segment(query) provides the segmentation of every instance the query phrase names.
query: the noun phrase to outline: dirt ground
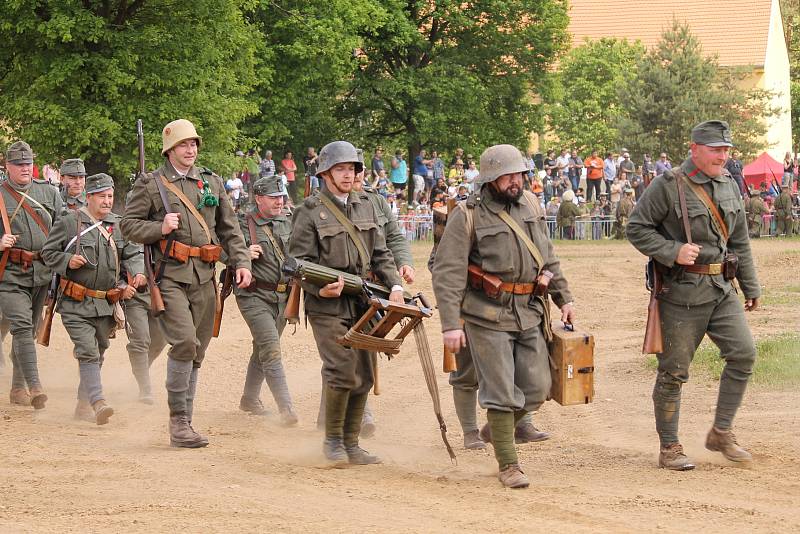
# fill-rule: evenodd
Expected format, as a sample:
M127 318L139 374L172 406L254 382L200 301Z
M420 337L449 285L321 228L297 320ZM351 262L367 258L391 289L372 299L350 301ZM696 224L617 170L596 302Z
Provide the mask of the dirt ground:
M51 346L40 351L40 369L51 401L41 413L0 402L0 532L312 531L363 532L527 531L558 530L572 532L800 532L800 466L794 457L800 448L799 417L800 391L750 388L737 421L737 437L755 453L751 468L737 468L703 447L716 399L716 382L694 379L685 387L681 435L686 449L699 465L693 472L669 472L656 468L658 446L650 398L654 373L646 368L640 349L647 299L642 280L644 259L626 243L557 244L563 267L576 297L578 324L596 335L596 396L593 404L566 408L550 402L534 417L537 425L553 434L551 441L517 447L532 484L529 490L505 490L498 484L492 451L464 451L446 374L438 373L439 387L458 463L451 464L442 446L411 336L398 357L381 363L382 395L371 398L378 420L378 433L361 445L384 458L383 465L334 470L323 467L321 437L314 424L320 388L319 361L310 330L285 331L282 350L301 425L282 429L276 417L251 417L237 410L250 348L249 332L231 298L220 339L212 341L200 378L194 425L212 441L208 448L196 450L171 449L168 443L164 355L152 367L157 402L155 406L138 405L123 338L112 341L103 372L106 395L117 412L106 427L72 420L78 376L67 335L56 318ZM761 240L753 243L761 281L768 291L786 284L800 259L798 241ZM799 331L800 302L766 306L748 317L757 338L781 331ZM436 314L426 323L438 369L441 341ZM432 296L429 272L420 267L415 288ZM418 266L424 266L430 245L414 245ZM11 374L7 366L0 379L6 392ZM266 388L261 396L270 408L275 407Z

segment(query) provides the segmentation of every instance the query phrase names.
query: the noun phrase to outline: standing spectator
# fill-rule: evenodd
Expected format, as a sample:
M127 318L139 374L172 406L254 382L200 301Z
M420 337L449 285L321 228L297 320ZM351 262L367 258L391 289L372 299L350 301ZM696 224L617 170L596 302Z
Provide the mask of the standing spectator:
M618 168L618 172L619 176L624 183L626 181L630 183L636 170L635 164L631 161L630 156L628 152L623 152L622 157L622 161L619 162Z
M391 161L391 169L389 178L393 185L394 190L397 196L401 199L404 197L408 179L408 173L407 164L403 157L403 150L397 149Z
M644 154L644 161L642 165L642 170L643 188L647 187L655 176L655 165L652 161L652 158L648 154ZM637 193L637 198L641 198L638 192Z
M738 150L733 149L731 156L726 162L724 166L731 175L737 184L742 197L747 197L747 192L743 174L743 164L740 158L741 154Z
M293 203L297 201L297 196L296 173L297 167L295 162L293 159L293 155L292 151L288 150L284 153L284 159L280 162L284 172L288 183L288 190L290 199Z
M577 191L580 186L580 182L583 168L583 162L578 155L576 150L572 149L569 160L568 177L573 191Z
M459 160L464 161L464 150L461 148L457 148L451 160L450 165L449 165L451 169L455 166L457 161Z
M381 171L385 171L385 168L383 160L383 152L382 147L378 146L375 149L371 164L373 178L378 178Z
M603 160L599 158L597 150L593 150L590 157L586 158L584 165L587 170L586 183L587 181L587 201L591 203L594 198L599 198L600 192L601 190L600 185L603 179ZM593 190L597 192L593 195Z
M243 197L244 187L242 180L236 175L234 175L228 179L225 185L225 189L227 190L232 201L233 202L234 210L238 212Z
M316 175L317 173L318 158L314 147L308 147L306 156L303 157L303 162L305 179L310 182L310 189L312 194L319 190L319 182Z
M569 167L571 159L569 154L566 149L562 149L561 154L557 159L558 176L560 183L566 185L569 181Z
M532 153L529 149L526 153L526 160L528 168L529 169L527 175L529 182L533 183L533 180L537 173L536 164Z
M414 181L414 186L415 194L424 191L430 191L433 187L434 183L431 171L431 178L428 177L429 166L432 165L432 160L426 158L427 154L425 149L421 147L420 151L414 160L413 172L412 176Z
M469 191L473 191L474 187L473 185L475 181L479 176L479 171L476 167L476 164L474 160L470 160L467 168L464 172L464 183L468 186Z
M621 199L621 196L624 189L622 179L616 178L611 186L610 199L612 210L616 211L618 205Z
M551 198L554 196L553 183L558 178L558 169L554 151L551 150L547 152L546 157L543 162L543 166L545 174L543 185L544 189L545 202L549 203Z
M51 163L43 166L43 176L46 181L52 185L59 187L60 183L60 175L58 167L55 163Z
M616 178L617 174L617 170L616 163L611 152L607 152L605 157L603 170L606 189L606 193L611 197L611 188L613 183Z
M445 178L445 166L443 160L439 156L437 151L433 151L431 155L433 178L433 182L436 183L441 178Z
M795 163L792 157L791 152L786 152L785 157L783 162L784 172L782 179L782 185L788 185L788 191L791 192L794 178L796 173Z
M381 170L376 180L375 184L375 188L384 198L388 197L389 192L389 181L387 178L385 170Z
M266 149L264 158L261 161L259 165L259 177L270 177L276 175L276 168L274 160L272 158L272 151Z
M662 152L658 160L655 165L655 173L656 177L660 176L667 170L671 170L672 168L671 162L667 159L667 154Z
M464 171L464 164L462 160L458 159L450 170L448 175L448 179L454 179L459 182L463 181L465 176Z

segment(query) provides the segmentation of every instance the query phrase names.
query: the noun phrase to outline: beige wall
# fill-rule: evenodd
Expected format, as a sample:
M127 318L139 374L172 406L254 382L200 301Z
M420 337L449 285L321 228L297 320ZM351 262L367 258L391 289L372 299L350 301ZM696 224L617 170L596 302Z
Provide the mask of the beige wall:
M770 27L763 76L760 82L759 87L778 93L773 99L772 105L782 111L778 116L768 121L767 142L769 146L768 153L778 161L782 161L786 152L791 151L791 142L792 138L791 121L790 68L788 53L786 47L778 0L773 0Z

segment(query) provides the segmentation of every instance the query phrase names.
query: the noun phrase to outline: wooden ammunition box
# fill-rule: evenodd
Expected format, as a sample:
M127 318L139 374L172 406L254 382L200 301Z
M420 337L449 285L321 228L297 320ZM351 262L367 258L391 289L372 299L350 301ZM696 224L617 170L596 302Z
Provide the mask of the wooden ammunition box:
M592 335L579 329L569 330L564 327L563 323L557 321L552 323L553 339L549 347L552 379L551 398L563 406L582 404L587 404L592 402L594 394L594 353L595 341Z

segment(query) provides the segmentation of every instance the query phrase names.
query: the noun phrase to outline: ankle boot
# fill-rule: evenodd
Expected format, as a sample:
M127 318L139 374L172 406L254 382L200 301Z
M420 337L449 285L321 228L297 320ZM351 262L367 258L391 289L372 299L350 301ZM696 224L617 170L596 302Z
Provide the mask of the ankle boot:
M74 416L75 419L90 422L95 422L95 415L91 405L87 400L81 400L79 399L76 405Z
M31 398L26 388L12 388L10 392L9 397L10 403L14 405L27 406L31 406Z
M723 430L713 427L707 435L706 446L708 450L721 452L726 459L733 462L748 462L752 461L752 455L738 444L736 438L731 430Z
M208 440L199 434L190 426L188 416L184 413L176 414L170 416L169 426L170 436L170 443L172 447L193 448L198 448L208 446Z
M101 399L92 404L92 408L94 412L95 419L96 425L102 425L107 424L108 420L114 413L113 408L107 405L105 401Z

